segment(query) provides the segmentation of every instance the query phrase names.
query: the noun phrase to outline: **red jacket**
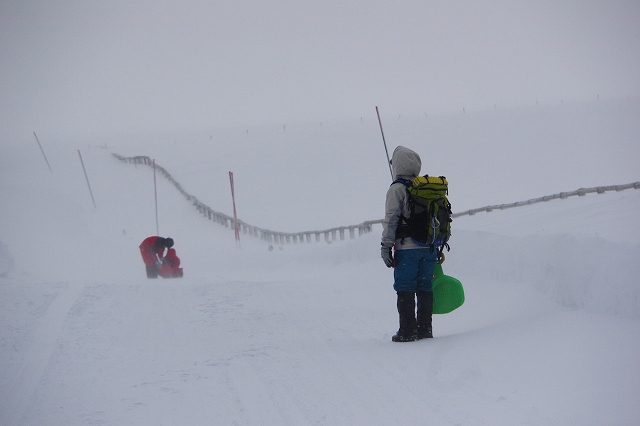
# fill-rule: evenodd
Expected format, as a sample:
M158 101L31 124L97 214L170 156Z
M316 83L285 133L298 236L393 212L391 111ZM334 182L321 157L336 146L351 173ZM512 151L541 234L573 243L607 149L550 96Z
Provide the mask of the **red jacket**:
M158 236L152 236L145 239L139 246L143 260L146 266L153 266L160 260L164 257L164 254L166 239Z
M163 265L166 265L172 268L179 268L180 264L180 259L177 257L175 249L171 248L172 249L168 249L166 254L163 260Z

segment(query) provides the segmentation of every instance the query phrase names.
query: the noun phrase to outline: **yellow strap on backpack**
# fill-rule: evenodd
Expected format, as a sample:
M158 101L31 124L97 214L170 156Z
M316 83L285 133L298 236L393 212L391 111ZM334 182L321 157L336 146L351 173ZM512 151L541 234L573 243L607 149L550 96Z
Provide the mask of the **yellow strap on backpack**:
M442 176L438 177L434 176L417 176L413 181L413 186L416 187L421 184L431 184L448 185L446 178Z

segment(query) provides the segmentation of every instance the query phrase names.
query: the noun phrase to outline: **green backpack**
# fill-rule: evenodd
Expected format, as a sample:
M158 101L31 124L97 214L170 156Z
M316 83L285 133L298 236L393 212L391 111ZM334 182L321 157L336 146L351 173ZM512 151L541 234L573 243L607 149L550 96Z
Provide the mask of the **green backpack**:
M449 250L448 241L451 235L452 212L450 203L447 197L448 193L448 182L444 176L434 177L426 175L416 177L412 182L404 179L393 181L402 183L406 186L409 194L409 208L410 214L408 218L402 217L395 238L405 238L409 237L418 244L430 247L432 251L436 248L441 254L445 247Z

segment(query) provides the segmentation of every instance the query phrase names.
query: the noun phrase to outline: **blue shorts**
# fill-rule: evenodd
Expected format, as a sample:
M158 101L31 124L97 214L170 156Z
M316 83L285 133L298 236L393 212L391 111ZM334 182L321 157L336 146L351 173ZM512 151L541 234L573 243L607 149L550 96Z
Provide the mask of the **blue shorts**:
M437 260L438 252L429 248L422 248L418 249L411 249L399 250L395 252L395 256L396 264L394 270L394 291L415 292L432 291L432 281L435 264Z

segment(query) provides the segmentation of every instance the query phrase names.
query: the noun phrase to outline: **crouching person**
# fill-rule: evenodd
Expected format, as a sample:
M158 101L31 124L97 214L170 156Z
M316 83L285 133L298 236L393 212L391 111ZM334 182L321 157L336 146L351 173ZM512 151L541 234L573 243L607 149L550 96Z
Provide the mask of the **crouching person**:
M167 250L167 252L158 271L159 275L164 278L176 278L183 277L183 268L180 268L180 259L177 257L175 249L171 248Z
M174 242L173 239L156 236L152 236L145 239L139 246L143 261L145 265L148 278L157 278L159 269L162 265L162 261L165 256L164 252L174 246Z

